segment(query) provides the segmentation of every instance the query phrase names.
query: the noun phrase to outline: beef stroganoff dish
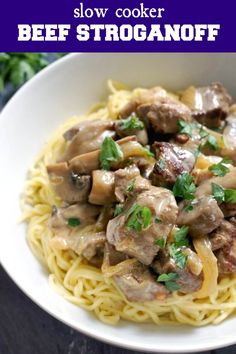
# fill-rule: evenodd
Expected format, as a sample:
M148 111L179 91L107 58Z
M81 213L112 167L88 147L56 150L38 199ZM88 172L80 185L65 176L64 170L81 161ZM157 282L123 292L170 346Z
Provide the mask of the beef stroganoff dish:
M236 108L230 95L220 82L201 87L189 87L181 92L171 93L161 87L129 89L116 82L109 81L110 94L105 103L99 103L87 114L81 117L72 117L61 126L45 146L30 170L22 201L29 245L36 256L48 268L50 285L71 302L87 310L93 311L100 320L109 324L116 324L121 319L137 322L172 323L183 323L196 326L219 323L235 312L236 306Z

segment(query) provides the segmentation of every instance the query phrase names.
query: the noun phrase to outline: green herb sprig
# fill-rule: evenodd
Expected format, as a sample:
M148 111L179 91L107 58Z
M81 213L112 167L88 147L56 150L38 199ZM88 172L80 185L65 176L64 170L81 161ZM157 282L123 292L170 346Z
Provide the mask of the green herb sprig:
M212 194L218 203L226 202L227 203L236 203L236 190L232 189L226 189L215 183L212 183Z
M165 286L168 290L172 292L180 289L180 285L176 283L176 281L179 277L180 276L176 273L170 273L166 274L164 273L160 275L159 276L157 279L158 282L164 282Z
M3 51L0 55L0 93L4 88L6 83L11 82L15 89L24 84L28 80L33 77L36 73L48 65L50 61L47 53L15 53L11 52L7 53ZM58 58L64 54L62 53L52 54Z
M122 160L123 158L123 153L120 147L112 138L108 137L106 137L103 142L102 145L99 157L100 164L102 169L105 170L110 170L111 164L113 162L118 162Z
M126 227L130 229L132 229L139 232L140 231L149 227L151 223L152 219L152 216L151 211L148 207L139 205L140 204L134 204L131 208L128 214L128 218L126 223Z

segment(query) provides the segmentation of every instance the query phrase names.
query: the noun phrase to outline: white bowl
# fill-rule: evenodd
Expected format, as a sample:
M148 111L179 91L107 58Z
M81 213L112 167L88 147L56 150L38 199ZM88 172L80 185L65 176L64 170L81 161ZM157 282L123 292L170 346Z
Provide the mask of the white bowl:
M217 326L209 326L201 328L195 328L184 326L171 326L160 327L149 324L137 324L122 322L117 327L111 327L100 322L90 313L66 301L51 289L48 284L48 276L29 249L26 241L24 225L17 224L17 219L20 215L19 204L19 199L26 176L26 172L47 139L54 130L68 117L74 114L81 114L93 104L105 96L107 92L106 81L110 78L124 82L134 86L150 86L158 84L171 89L179 89L191 84L202 85L218 80L226 86L231 94L236 95L235 83L236 79L236 54L74 54L66 57L44 70L20 89L7 105L0 116L0 152L1 170L0 185L1 207L0 259L4 268L19 287L35 302L46 311L68 325L95 338L114 344L132 349L141 350L149 352L191 352L211 349L236 343L235 329L236 325L236 316L229 319Z

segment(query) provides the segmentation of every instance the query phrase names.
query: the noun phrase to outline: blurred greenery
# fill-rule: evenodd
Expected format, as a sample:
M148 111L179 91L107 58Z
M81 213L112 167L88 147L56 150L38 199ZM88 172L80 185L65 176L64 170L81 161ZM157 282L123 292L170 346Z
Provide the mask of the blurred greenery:
M27 81L39 71L45 67L51 62L61 57L67 53L26 53L0 52L0 92L3 92L7 84L10 83L12 84L14 90L18 88Z

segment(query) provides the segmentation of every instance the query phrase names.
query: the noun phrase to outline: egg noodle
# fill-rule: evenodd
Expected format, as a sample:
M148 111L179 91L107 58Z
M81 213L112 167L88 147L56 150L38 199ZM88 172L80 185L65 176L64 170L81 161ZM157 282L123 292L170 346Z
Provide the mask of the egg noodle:
M79 121L90 119L116 119L119 110L132 98L139 96L143 89L128 90L124 85L109 80L108 85L111 92L106 103L99 103L87 114L80 117L72 117L62 125L47 143L29 172L29 178L27 182L22 200L23 214L23 219L27 224L27 239L31 249L35 255L47 268L49 272L49 283L61 295L76 305L93 312L103 322L114 325L123 319L135 322L153 322L159 325L166 323L176 324L183 323L195 326L202 326L208 324L218 324L235 311L236 307L236 277L232 276L222 278L218 283L213 295L203 298L194 294L183 295L176 291L167 299L160 301L152 301L143 303L129 302L118 288L112 278L106 277L102 274L101 270L91 265L84 259L72 251L54 249L51 240L53 235L48 226L48 221L51 215L52 205L60 206L61 201L55 194L50 185L46 169L47 164L55 162L58 156L62 154L65 148L63 133ZM86 226L89 232L95 225ZM208 276L206 271L203 276Z

